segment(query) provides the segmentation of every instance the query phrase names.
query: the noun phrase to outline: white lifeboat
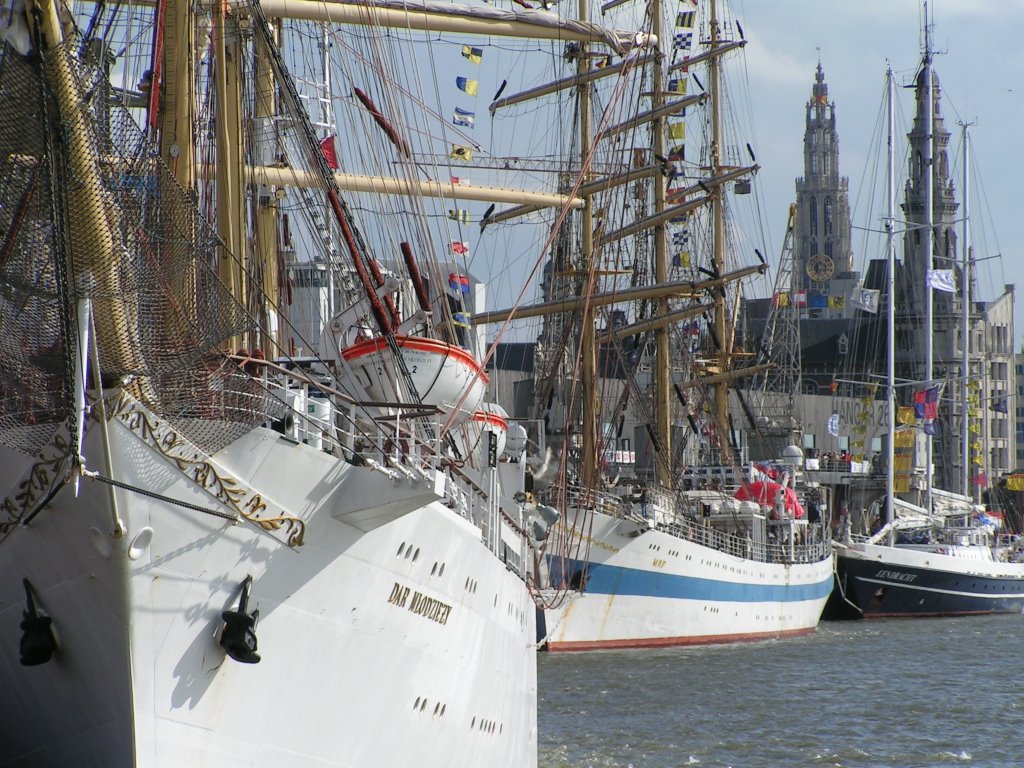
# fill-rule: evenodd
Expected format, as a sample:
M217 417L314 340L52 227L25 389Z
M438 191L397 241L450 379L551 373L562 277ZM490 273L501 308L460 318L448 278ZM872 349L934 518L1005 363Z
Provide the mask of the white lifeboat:
M460 429L456 438L460 452L465 458L476 451L481 451L481 457L485 460L488 441L485 435L492 432L496 437L496 456L501 456L505 449L509 428L507 412L499 405L491 403L484 403Z
M439 340L416 336L395 336L396 341L422 404L434 406L449 413L458 408L459 416L455 423L462 423L471 417L480 408L489 379L474 356L463 348ZM371 399L392 402L405 401L399 394L400 389L396 384L400 379L400 373L393 362L386 339L380 336L356 342L342 350L342 357L349 365Z

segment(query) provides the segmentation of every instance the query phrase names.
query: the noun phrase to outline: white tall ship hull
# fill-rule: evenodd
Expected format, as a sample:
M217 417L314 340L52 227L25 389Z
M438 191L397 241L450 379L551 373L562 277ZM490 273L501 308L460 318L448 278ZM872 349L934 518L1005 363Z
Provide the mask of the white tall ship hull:
M110 469L94 467L126 488L82 478L78 499L70 482L27 525L14 528L0 547L0 624L3 628L0 681L9 715L0 725L0 765L208 766L530 766L536 764L535 609L523 582L481 542L481 529L446 506L430 482L391 479L367 467L355 466L269 430L258 428L212 457L221 486L253 490L271 508L280 508L305 523L304 545L289 547L286 527L268 531L249 521L233 522L217 515L231 510L210 494L218 487L203 476L205 487L116 416L110 423ZM18 629L27 605L22 579L30 581L38 608L51 617L61 646L51 661L36 667L19 664ZM258 664L242 664L227 657L219 643L224 611L237 610L245 577L253 577L247 610L258 609ZM9 502L32 461L4 449L2 479ZM85 440L86 456L103 455L95 424ZM112 538L111 491L127 535Z
M553 606L543 612L548 651L573 651L654 646L695 645L771 639L809 634L815 630L833 584L832 557L821 557L812 562L765 562L748 559L654 528L648 530L647 523L594 512L585 532L576 531L574 542L582 539L581 551L587 552L586 559L571 560L561 568L583 573L583 591L570 591L554 599Z

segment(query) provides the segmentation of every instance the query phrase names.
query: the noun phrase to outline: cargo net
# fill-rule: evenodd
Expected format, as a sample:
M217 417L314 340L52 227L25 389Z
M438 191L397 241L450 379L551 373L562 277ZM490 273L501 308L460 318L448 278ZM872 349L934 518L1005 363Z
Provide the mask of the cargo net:
M92 299L96 342L104 387L121 385L204 450L212 453L279 411L279 405L265 393L259 380L244 374L217 348L249 325L245 312L216 277L215 260L226 257L214 233L143 135L129 111L114 100L104 73L74 55L75 40L47 53L42 66L5 45L0 50L0 206L0 442L34 456L71 414L78 301Z

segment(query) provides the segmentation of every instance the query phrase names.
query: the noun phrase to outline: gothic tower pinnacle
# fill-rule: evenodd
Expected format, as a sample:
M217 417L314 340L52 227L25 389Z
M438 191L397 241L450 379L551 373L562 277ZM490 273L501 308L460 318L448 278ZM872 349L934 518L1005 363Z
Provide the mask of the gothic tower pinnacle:
M806 104L804 147L804 175L796 180L798 214L796 229L796 262L800 270L799 287L807 291L809 307L827 308L831 281L836 277L851 272L853 268L850 234L850 214L848 196L848 179L839 175L839 151L834 102L830 102L822 64L818 62L810 100Z

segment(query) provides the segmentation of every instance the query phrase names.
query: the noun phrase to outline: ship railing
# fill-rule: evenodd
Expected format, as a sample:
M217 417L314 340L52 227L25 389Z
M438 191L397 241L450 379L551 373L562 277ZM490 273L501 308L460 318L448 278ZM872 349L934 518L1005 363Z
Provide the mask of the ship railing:
M805 563L815 562L828 558L831 553L831 542L824 536L816 536L814 541L791 545L785 542L758 542L748 537L724 532L694 520L678 520L657 525L658 530L738 558L767 563L784 563L788 562Z
M435 418L430 430L414 428L421 422L400 417L377 420L372 429L361 429L350 413L351 405L339 403L334 397L303 380L268 378L266 384L268 395L279 403L279 415L271 425L287 437L340 457L349 457L355 454L371 459L402 474L420 474L425 470L436 468L440 455L439 424Z

